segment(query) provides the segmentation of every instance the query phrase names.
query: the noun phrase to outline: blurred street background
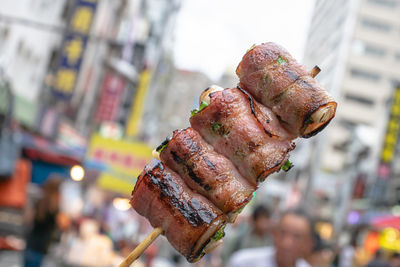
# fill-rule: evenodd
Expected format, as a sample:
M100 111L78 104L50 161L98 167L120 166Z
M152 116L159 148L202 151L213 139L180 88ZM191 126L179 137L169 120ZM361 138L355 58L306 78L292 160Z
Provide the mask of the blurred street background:
M225 266L233 253L243 248L271 245L281 212L300 206L313 216L322 251L320 262L312 266L365 266L378 256L395 267L400 251L400 145L398 141L400 117L400 0L249 0L245 1L229 0L0 0L0 266L23 266L24 255L36 258L44 255L41 266L116 266L152 229L149 223L130 208L129 197L138 175L146 164L153 160L151 152L175 129L188 127L190 111L198 106L198 98L203 90L213 84L232 88L239 82L234 70L248 48L255 44L271 41L284 46L295 58L309 69L317 65L323 70L316 78L338 101L337 117L316 138L296 140L296 149L291 155L292 169L286 173L280 172L269 177L235 223L227 228L224 245L200 261L196 266ZM159 238L135 266L187 266L185 259L177 254L164 238ZM35 222L41 210L51 211L48 216L39 227ZM269 226L260 228L255 221L264 215ZM38 256L27 249L30 245L41 247ZM40 232L39 236L31 236L35 229Z

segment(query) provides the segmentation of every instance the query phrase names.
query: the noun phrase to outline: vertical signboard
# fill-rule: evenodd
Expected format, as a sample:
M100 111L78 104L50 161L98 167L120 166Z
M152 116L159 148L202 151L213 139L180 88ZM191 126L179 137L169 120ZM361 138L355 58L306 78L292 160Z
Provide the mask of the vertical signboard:
M146 69L141 72L139 79L139 82L137 92L134 98L130 115L127 122L126 131L126 135L130 137L134 137L138 134L140 125L140 121L143 114L143 107L151 77L150 70Z
M96 117L96 121L98 122L109 121L107 122L116 121L118 113L126 84L125 80L121 77L109 71L105 74L102 87L101 92L99 103L97 108Z
M77 0L67 25L67 29L61 48L61 53L57 69L55 73L55 81L53 85L53 94L58 98L65 101L69 101L74 91L81 65L84 52L97 6L97 0Z
M399 132L400 114L400 85L395 90L393 100L393 102L390 113L390 117L387 126L386 134L385 136L383 149L381 155L381 162L385 164L391 164L393 160L396 148L397 141Z
M387 184L392 174L392 163L395 155L396 147L398 142L400 123L400 84L395 90L393 96L393 100L392 105L390 109L390 116L387 124L386 133L383 140L384 140L383 146L380 157L380 162L378 166L377 175L377 179L374 186L372 190L372 198L375 203L385 201L385 193Z

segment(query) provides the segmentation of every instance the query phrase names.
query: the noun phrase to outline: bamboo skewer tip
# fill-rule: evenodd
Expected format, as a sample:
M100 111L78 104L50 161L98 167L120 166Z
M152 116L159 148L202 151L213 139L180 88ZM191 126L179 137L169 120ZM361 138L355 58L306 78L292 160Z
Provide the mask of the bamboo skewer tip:
M321 70L319 67L320 66L315 65L317 66L314 66L312 70L310 71L311 75L313 78L317 76Z
M157 227L129 254L119 266L120 267L129 267L135 260L139 258L142 253L152 244L157 237L163 233L163 232L162 228L158 227Z

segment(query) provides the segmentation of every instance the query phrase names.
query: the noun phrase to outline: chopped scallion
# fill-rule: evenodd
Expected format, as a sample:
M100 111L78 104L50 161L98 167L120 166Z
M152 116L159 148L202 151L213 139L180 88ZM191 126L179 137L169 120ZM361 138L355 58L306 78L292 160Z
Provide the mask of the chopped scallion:
M167 137L156 149L157 152L160 153L163 151L168 144L171 139L170 137Z
M288 160L282 165L281 169L286 172L290 170L294 165Z
M222 127L222 124L220 123L214 123L212 126L212 130L215 132L216 131Z
M200 111L209 105L210 104L204 101L202 101L199 108L200 109L196 109L192 110L191 114L191 118L192 117Z
M224 230L226 225L223 226L216 232L212 238L213 240L217 241L221 239L225 236L225 234Z
M253 49L256 45L257 44L253 44L246 52L246 53Z
M287 61L283 58L280 56L279 56L276 62L280 65L286 63Z
M202 101L200 105L199 110L200 111L209 105L210 104L204 101Z

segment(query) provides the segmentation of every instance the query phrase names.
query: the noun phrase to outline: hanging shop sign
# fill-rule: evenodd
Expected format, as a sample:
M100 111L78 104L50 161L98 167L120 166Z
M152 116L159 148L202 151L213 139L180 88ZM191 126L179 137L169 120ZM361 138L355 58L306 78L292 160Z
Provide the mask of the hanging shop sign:
M117 119L118 112L120 108L120 104L122 99L126 83L124 79L111 71L108 71L105 75L103 81L99 103L97 107L96 118L96 122L102 122L106 121L111 122Z
M396 150L398 139L400 124L400 85L394 90L392 106L391 105L389 119L387 124L386 131L383 141L383 147L381 152L380 159L377 169L377 178L371 191L371 199L373 203L378 203L386 201L385 196L387 195L386 192L389 180L392 175L392 165Z
M135 177L140 174L145 165L151 160L152 154L152 148L147 145L148 144L137 142L130 142L123 140L116 140L103 137L97 134L92 136L87 153L87 160L93 161L107 165L111 169Z
M400 86L395 89L393 100L393 103L390 112L390 117L387 126L386 134L384 140L384 144L383 149L381 155L381 162L386 164L390 164L394 158L399 131L400 125L399 126L400 120Z
M55 81L53 85L53 94L58 98L65 101L69 101L74 91L82 61L87 42L97 5L97 0L77 0L69 20L67 30L61 48L61 54L58 67L55 74Z
M103 137L98 134L94 134L91 138L86 158L86 163L92 166L101 166L100 170L102 171L98 180L97 183L100 187L124 194L130 194L137 177L141 172L146 164L149 163L152 157L152 148L147 145L148 144L137 142L130 142L123 140L117 140Z

